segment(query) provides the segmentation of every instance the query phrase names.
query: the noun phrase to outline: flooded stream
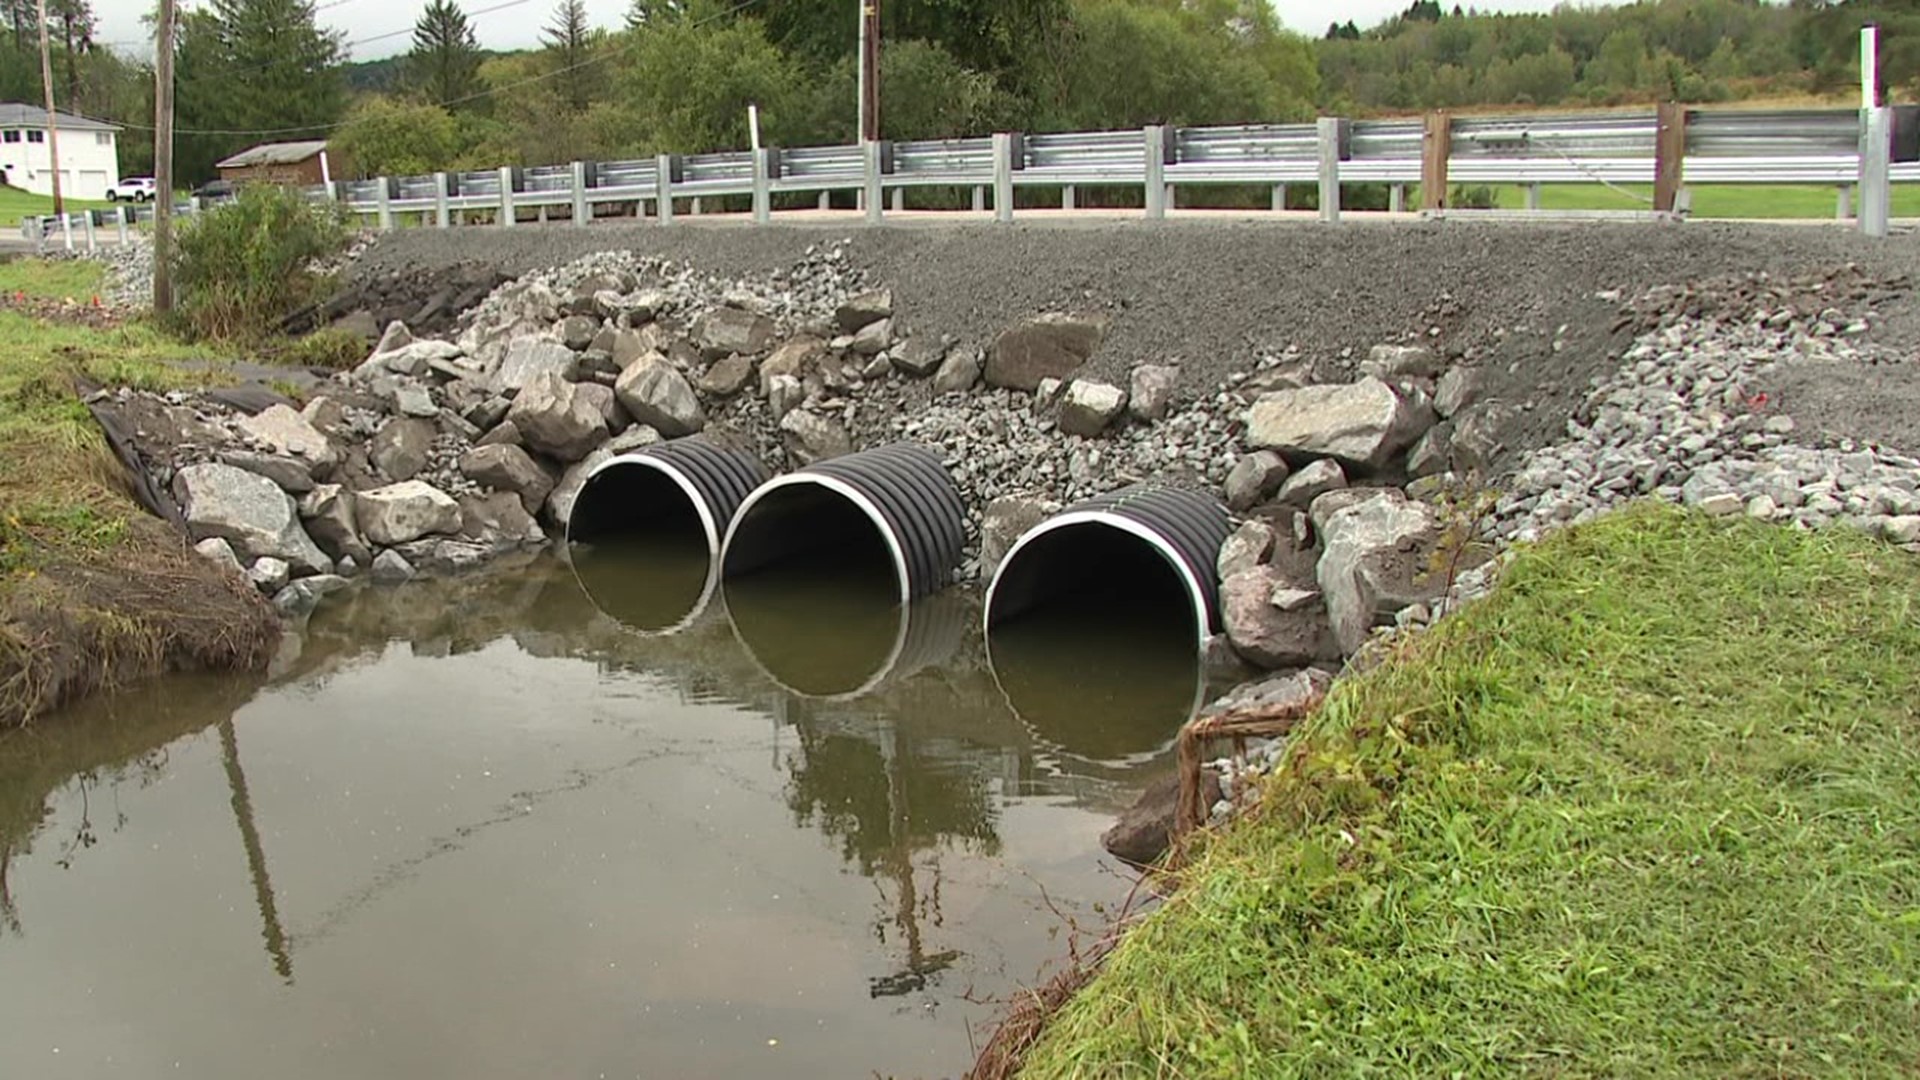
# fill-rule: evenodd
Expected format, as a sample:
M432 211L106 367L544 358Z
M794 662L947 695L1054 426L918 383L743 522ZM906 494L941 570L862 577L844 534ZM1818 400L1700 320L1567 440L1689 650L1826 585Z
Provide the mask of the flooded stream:
M964 1071L995 1004L1064 952L1068 918L1093 925L1128 893L1131 878L1100 851L1098 836L1148 779L1172 766L1172 737L1203 691L1189 636L1123 630L1103 615L1072 628L1035 624L982 641L973 597L947 594L899 613L881 588L858 582L708 586L703 555L608 550L572 568L551 558L479 578L333 596L263 678L176 677L87 704L0 745L0 1075L26 1077L946 1077Z

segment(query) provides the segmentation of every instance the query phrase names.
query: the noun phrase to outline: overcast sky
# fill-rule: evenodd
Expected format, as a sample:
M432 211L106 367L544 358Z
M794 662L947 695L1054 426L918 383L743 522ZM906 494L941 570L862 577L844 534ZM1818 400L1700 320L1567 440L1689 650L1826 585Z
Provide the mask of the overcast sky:
M406 50L413 23L426 0L317 0L319 22L346 33L354 60L373 59ZM555 0L462 0L462 7L472 15L480 45L501 50L535 45L541 28L549 19ZM1272 0L1282 19L1292 28L1309 35L1322 34L1330 22L1352 20L1365 28L1405 8L1408 0ZM92 0L101 25L98 38L128 52L151 40L140 16L154 8L152 0ZM590 19L598 26L619 26L628 0L585 0ZM1479 0L1475 8L1500 11L1547 11L1557 0ZM183 8L204 7L206 0L181 0ZM856 0L847 0L851 13Z

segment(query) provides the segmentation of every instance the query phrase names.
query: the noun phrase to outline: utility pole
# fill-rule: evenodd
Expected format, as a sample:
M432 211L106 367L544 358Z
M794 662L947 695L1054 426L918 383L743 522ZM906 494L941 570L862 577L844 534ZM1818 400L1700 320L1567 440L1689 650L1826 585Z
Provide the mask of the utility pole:
M160 0L160 8L156 57L155 180L153 255L153 309L158 315L171 311L172 294L170 276L171 237L170 230L173 205L173 125L175 0Z
M862 0L860 11L859 106L859 139L863 142L875 142L880 140L880 78L879 65L880 35L879 0Z
M47 13L45 0L38 0L37 9L39 24L39 44L44 93L48 120L47 146L52 168L52 192L55 216L64 216L64 210L60 174L55 106L50 57L50 51Z

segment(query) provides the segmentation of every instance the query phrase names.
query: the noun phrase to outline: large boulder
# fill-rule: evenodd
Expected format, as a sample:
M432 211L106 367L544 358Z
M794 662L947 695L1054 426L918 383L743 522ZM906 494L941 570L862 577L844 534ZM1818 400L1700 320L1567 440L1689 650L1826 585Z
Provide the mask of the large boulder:
M371 550L360 534L354 509L354 495L340 484L318 485L299 501L298 511L310 536L327 556L336 561L351 558L357 565L367 566L372 557Z
M608 437L606 419L596 402L575 384L564 380L557 373L549 372L536 377L514 400L507 417L519 431L526 446L564 463L580 460Z
M569 382L577 378L579 359L577 354L560 342L544 337L524 336L513 339L508 345L504 357L490 382L490 389L498 395L523 390L542 376L552 375Z
M1436 528L1432 510L1423 503L1409 502L1397 491L1387 490L1328 515L1320 531L1325 546L1315 573L1327 603L1328 614L1341 650L1349 655L1359 650L1375 626L1387 623L1398 610L1442 591L1426 582L1425 556Z
M1267 563L1274 552L1277 541L1275 530L1265 521L1251 520L1244 523L1222 543L1216 562L1216 576L1223 581L1245 571L1255 569Z
M672 343L670 335L657 324L649 324L639 329L605 331L605 348L617 369L623 370L639 359L652 353L664 353Z
M1446 472L1449 468L1453 425L1451 421L1443 421L1432 428L1415 443L1408 456L1407 473L1410 477L1419 478L1438 475Z
M1236 512L1243 512L1266 500L1277 492L1290 474L1290 469L1282 456L1274 451L1262 450L1241 457L1230 470L1224 484L1224 490L1229 508Z
M1105 316L1050 313L1030 319L1002 332L992 344L985 369L986 380L992 386L1033 392L1045 378L1066 379L1088 361L1103 341L1108 322Z
M771 345L777 332L776 324L764 316L736 308L722 307L709 312L698 320L692 328L692 340L705 357L711 360L723 358L734 353L756 355L765 352Z
M1241 684L1207 706L1206 714L1219 714L1233 711L1289 708L1303 711L1325 696L1332 688L1333 676L1319 667L1301 670Z
M787 376L803 383L809 375L818 369L828 350L828 343L816 337L799 336L781 345L759 365L760 388L762 396L770 396L773 380L781 376Z
M388 480L396 482L412 479L424 469L430 460L437 429L433 423L423 419L408 417L397 417L386 422L369 443L368 454L372 463Z
M1223 624L1234 650L1250 663L1268 669L1304 667L1320 660L1338 659L1339 646L1328 624L1327 606L1317 591L1301 587L1275 566L1259 566L1236 573L1220 584L1220 601Z
M548 520L563 534L569 525L574 504L588 477L596 467L616 456L609 445L603 445L566 469L547 497L545 511Z
M314 489L315 484L309 463L293 457L244 451L228 451L219 455L222 462L263 476L296 497Z
M853 335L847 346L849 352L858 357L874 357L887 350L893 341L891 320L882 320L865 326L857 333Z
M357 493L354 500L357 523L363 535L374 544L382 546L400 545L430 535L453 535L461 529L460 505L450 496L429 484L415 480Z
M890 318L893 313L893 297L890 289L877 289L856 296L843 303L836 311L835 320L842 333L854 334L870 325Z
M1517 413L1511 408L1498 402L1486 402L1465 408L1453 418L1453 436L1450 444L1452 465L1455 471L1465 474L1490 474L1499 456L1504 449L1503 434L1516 421Z
M1180 773L1174 771L1165 773L1148 786L1137 799L1101 837L1103 847L1114 856L1133 865L1144 868L1158 861L1170 847L1177 822L1180 791ZM1203 769L1201 775L1201 801L1203 807L1211 808L1223 795L1218 773L1211 769Z
M306 461L317 475L323 475L339 461L339 452L332 442L300 413L283 404L275 404L252 416L241 419L237 425L242 432L271 448L274 453L294 456Z
M590 346L602 328L597 318L576 314L561 321L559 328L562 344L576 352L583 352Z
M852 446L849 434L839 422L802 409L796 409L787 413L778 423L782 444L797 466L806 466L818 461L851 453Z
M980 380L982 372L982 355L977 347L968 346L950 350L933 379L933 389L936 394L940 394L970 391Z
M1294 459L1333 457L1346 464L1370 470L1384 468L1394 456L1417 440L1424 430L1418 412L1385 382L1369 377L1351 384L1323 385L1267 393L1256 400L1247 413L1247 443L1257 449L1272 449Z
M176 473L172 486L193 540L215 537L226 540L243 560L273 557L286 561L296 575L326 573L333 564L303 528L294 500L274 482L254 473L225 464L203 464L184 467Z
M922 378L935 374L946 360L947 350L937 338L922 334L910 338L893 350L891 361L893 367L912 377Z
M1456 367L1442 376L1437 383L1433 402L1436 412L1442 417L1451 418L1479 400L1482 391L1483 377L1479 369L1470 367Z
M699 391L713 396L729 397L741 391L754 376L753 361L748 357L735 354L712 363L695 383Z
M1034 497L1018 496L1004 496L992 500L984 510L981 526L980 574L983 579L991 577L1019 537L1060 510L1060 504Z
M518 497L528 513L537 513L554 487L554 478L520 447L511 445L495 445L475 448L467 453L459 464L463 475L477 483Z
M1383 379L1414 378L1431 378L1439 374L1442 364L1439 356L1434 350L1424 345L1385 344L1372 347L1367 360L1361 362L1360 369L1363 374Z
M1307 464L1284 481L1277 494L1278 499L1283 505L1306 508L1316 499L1327 492L1347 487L1347 477L1337 462L1325 459Z
M1057 423L1061 433L1091 438L1097 436L1125 411L1127 400L1126 392L1108 383L1077 380L1067 387L1058 406Z
M517 497L501 492L490 496L465 498L460 501L461 524L460 532L463 539L485 545L497 551L544 543L547 536Z
M692 387L681 373L667 360L656 353L639 359L625 369L614 387L619 401L638 422L652 427L667 438L678 438L699 432L706 425L706 418Z
M767 393L769 408L776 423L801 405L806 397L806 389L800 380L792 376L780 375L771 380Z
M1145 422L1154 422L1164 419L1170 411L1179 376L1179 367L1167 365L1142 364L1136 367L1131 374L1129 394L1129 411L1135 419Z

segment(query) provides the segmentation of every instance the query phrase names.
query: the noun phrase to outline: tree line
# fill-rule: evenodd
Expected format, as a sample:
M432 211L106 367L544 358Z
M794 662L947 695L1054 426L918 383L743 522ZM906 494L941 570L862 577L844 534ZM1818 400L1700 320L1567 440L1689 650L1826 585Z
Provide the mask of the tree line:
M1487 14L1424 0L1372 28L1337 22L1314 41L1283 29L1266 0L892 0L882 5L882 130L889 139L933 138L1001 130L1037 131L1304 120L1318 113L1366 116L1442 107L1610 106L1666 100L1712 102L1844 94L1857 80L1857 29L1869 21L1883 26L1882 79L1893 96L1920 92L1920 9L1909 0L1650 0L1610 7L1565 6L1544 15ZM458 0L430 0L403 56L350 65L345 35L317 27L312 0L215 0L179 17L176 66L177 168L185 180L207 177L219 158L257 142L329 137L358 173L389 174L698 152L747 146L746 104L758 104L767 143L794 147L853 141L856 24L843 0L634 0L620 26L590 26L580 0L558 0L534 49L486 53ZM150 161L151 70L128 52L100 45L88 0L48 0L58 99L67 110L131 125L122 150L123 172L143 172ZM35 0L0 0L0 96L25 103L40 100Z

